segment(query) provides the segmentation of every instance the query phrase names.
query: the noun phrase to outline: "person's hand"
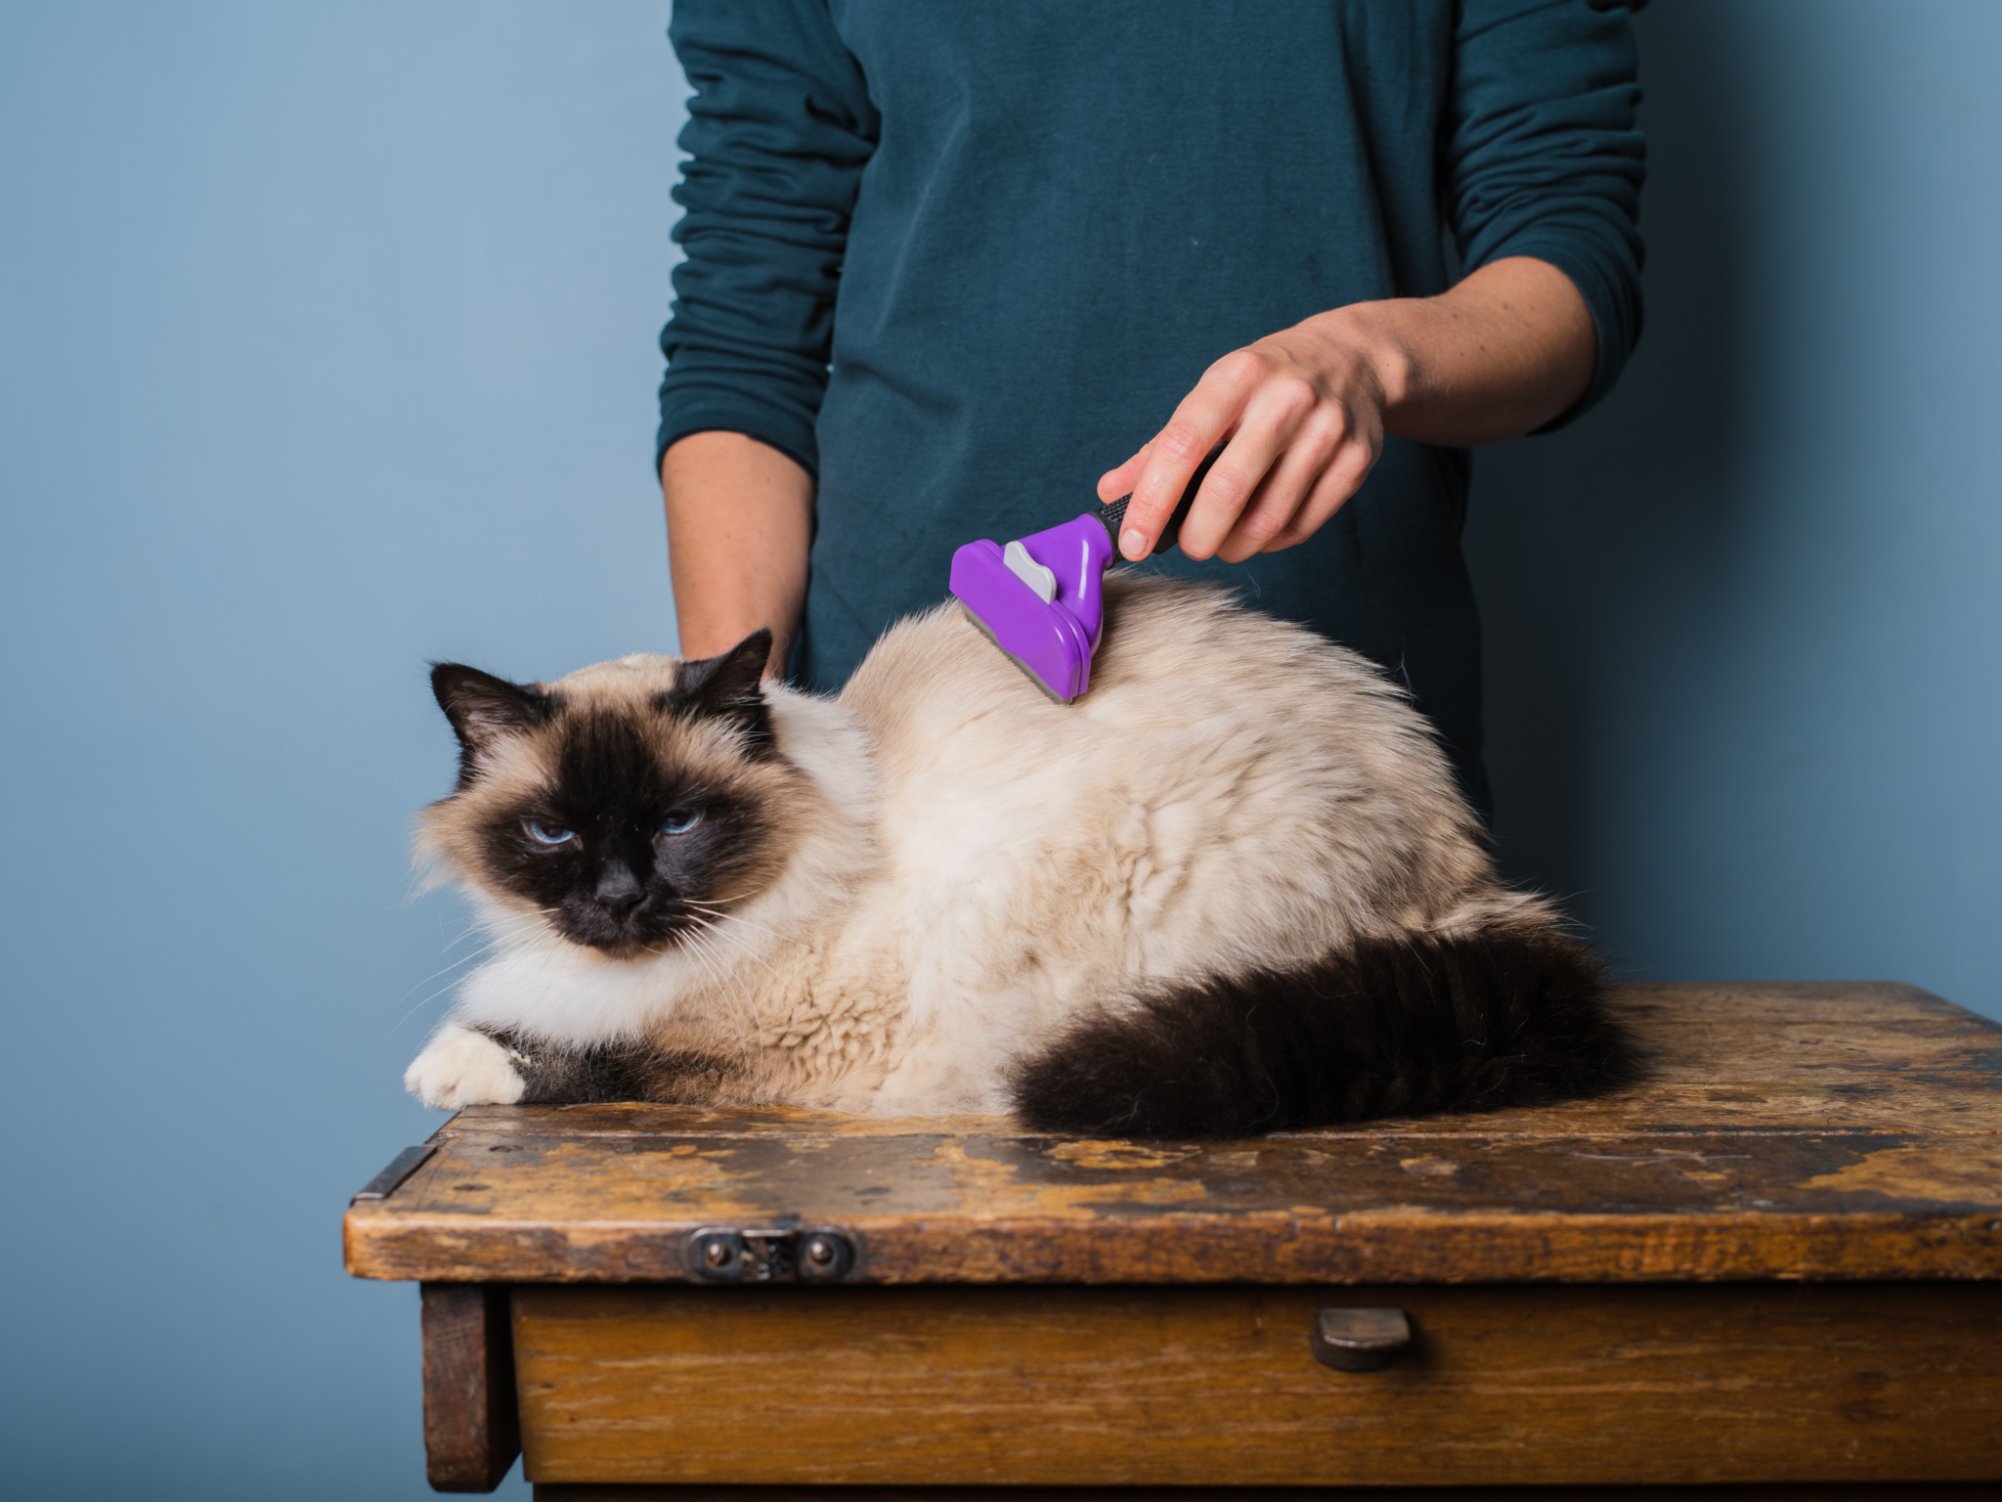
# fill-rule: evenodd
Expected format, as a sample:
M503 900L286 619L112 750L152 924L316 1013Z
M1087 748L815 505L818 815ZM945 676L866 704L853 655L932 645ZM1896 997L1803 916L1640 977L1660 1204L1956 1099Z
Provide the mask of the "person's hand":
M1119 541L1121 554L1135 560L1148 556L1197 467L1218 444L1228 440L1179 530L1178 547L1190 558L1235 561L1297 545L1322 527L1357 490L1381 454L1387 402L1383 346L1347 308L1316 316L1226 355L1211 365L1159 434L1098 482L1098 496L1107 503L1130 494Z

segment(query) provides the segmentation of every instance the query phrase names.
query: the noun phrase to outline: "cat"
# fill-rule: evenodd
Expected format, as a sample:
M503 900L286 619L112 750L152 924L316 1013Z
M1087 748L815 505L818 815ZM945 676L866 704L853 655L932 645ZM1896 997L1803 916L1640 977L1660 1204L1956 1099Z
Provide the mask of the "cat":
M1604 1004L1603 969L1545 900L1502 886L1434 734L1405 694L1357 654L1205 586L1115 575L1091 692L1069 707L1043 698L953 605L893 625L834 699L762 680L770 634L700 662L638 654L526 686L453 663L434 668L433 689L460 742L457 787L421 816L419 852L470 893L494 946L405 1078L429 1106L639 1099L700 1105L779 1104L908 1116L1012 1112L1031 1129L1136 1137L1212 1137L1596 1095L1634 1077L1634 1048Z

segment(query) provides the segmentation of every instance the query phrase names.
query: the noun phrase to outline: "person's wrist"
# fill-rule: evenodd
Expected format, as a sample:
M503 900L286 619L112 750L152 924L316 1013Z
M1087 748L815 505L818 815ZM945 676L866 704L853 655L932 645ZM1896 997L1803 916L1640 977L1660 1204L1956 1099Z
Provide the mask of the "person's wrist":
M1413 300L1399 299L1347 305L1316 316L1319 335L1345 358L1355 361L1386 422L1408 402L1417 382L1417 361L1402 326Z

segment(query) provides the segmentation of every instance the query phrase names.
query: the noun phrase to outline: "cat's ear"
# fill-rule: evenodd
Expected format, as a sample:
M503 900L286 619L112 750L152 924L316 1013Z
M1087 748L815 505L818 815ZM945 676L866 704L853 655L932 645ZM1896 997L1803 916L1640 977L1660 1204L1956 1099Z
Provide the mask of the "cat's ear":
M554 702L540 690L508 681L468 666L451 663L434 663L430 677L435 698L451 723L460 743L462 780L470 780L479 762L500 739L547 724Z
M772 649L772 632L761 628L725 653L712 658L683 662L677 666L675 686L660 707L682 715L725 720L741 732L747 754L758 759L776 751L767 705L761 688L763 673Z

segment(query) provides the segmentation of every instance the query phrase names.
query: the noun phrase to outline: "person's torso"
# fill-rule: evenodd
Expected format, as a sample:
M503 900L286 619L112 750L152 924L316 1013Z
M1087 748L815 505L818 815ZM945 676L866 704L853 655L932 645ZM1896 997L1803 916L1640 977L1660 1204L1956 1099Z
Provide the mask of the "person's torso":
M1053 524L1093 504L1096 477L1150 438L1216 357L1318 312L1355 301L1441 291L1449 271L1435 172L1451 81L1452 7L1443 0L1407 4L1168 0L1128 5L1019 0L1005 7L832 0L834 23L861 67L881 122L879 143L863 174L841 273L830 382L819 420L818 527L800 674L818 687L837 686L886 623L940 598L951 550L975 535L1003 539ZM1465 491L1464 456L1392 442L1364 491L1309 544L1234 567L1169 558L1153 566L1216 575L1266 609L1313 624L1401 674L1464 756L1478 736L1478 635L1457 544Z

